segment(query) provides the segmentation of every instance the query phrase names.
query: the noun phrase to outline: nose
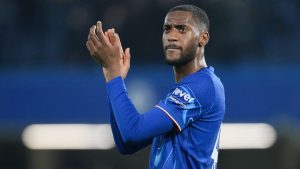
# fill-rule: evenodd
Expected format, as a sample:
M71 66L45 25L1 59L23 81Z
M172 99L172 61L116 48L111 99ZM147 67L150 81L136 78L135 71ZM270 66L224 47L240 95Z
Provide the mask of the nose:
M167 41L170 42L174 42L178 41L178 36L177 38L176 31L173 29L172 29L166 34L167 38Z
M168 42L174 42L178 41L176 37L172 36L173 37L169 37L167 38Z

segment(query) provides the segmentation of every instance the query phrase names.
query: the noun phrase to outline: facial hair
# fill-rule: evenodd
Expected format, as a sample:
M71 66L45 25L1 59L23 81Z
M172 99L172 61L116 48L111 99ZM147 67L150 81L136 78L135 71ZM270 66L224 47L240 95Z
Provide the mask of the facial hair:
M185 53L181 52L181 57L180 55L179 59L175 60L168 60L167 57L166 58L166 60L165 60L168 65L171 65L176 67L180 67L188 63L196 57L196 53L198 46L198 44L194 44L196 45L192 45L189 49L187 49ZM165 56L166 56L166 50L164 50Z

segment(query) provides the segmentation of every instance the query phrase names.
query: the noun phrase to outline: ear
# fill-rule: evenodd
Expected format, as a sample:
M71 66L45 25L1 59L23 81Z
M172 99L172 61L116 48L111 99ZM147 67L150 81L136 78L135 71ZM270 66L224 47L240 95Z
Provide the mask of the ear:
M205 46L209 41L209 37L210 39L209 33L206 31L205 31L200 34L199 45L200 47Z

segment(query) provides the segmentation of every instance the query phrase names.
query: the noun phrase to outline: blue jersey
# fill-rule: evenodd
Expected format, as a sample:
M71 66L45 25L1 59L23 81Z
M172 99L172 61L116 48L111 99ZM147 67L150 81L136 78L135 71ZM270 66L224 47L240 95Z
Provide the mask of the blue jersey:
M225 111L225 99L223 86L219 78L214 73L214 69L211 67L207 67L185 77L179 83L175 84L168 94L166 98L161 101L156 107L166 114L174 123L177 131L172 131L161 135L154 138L152 143L149 167L151 169L215 169L217 165L219 139L221 123L223 119Z
M132 103L128 95L123 79L119 76L107 83L107 90L110 103L110 113L112 130L115 142L118 149L122 154L131 154L152 143L151 155L149 165L149 169L215 169L217 164L218 148L220 129L225 110L225 101L224 90L221 82L215 74L212 67L208 67L200 70L185 77L179 82L173 86L166 98L149 111L142 114L138 113L135 107Z

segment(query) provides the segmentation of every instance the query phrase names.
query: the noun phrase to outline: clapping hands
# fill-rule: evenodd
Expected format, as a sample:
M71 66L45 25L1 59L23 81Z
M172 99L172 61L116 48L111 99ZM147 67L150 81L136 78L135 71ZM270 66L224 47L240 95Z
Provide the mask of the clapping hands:
M96 25L93 25L90 29L86 45L89 51L91 56L96 60L96 62L102 66L104 75L107 82L116 77L121 76L125 79L129 70L130 66L130 49L126 48L124 52L119 36L114 29L109 29L103 33L102 24L99 20Z

